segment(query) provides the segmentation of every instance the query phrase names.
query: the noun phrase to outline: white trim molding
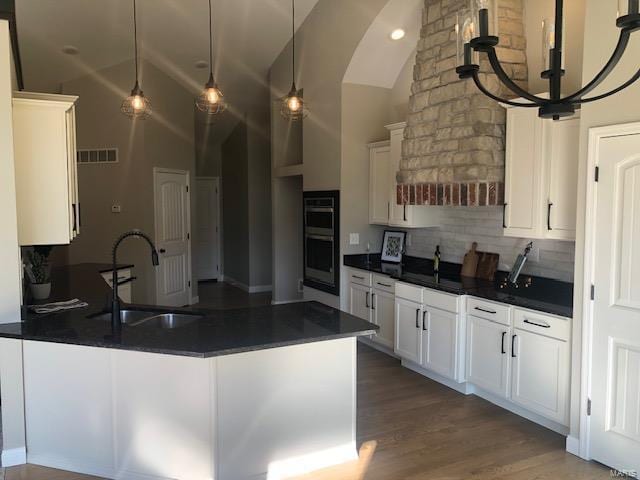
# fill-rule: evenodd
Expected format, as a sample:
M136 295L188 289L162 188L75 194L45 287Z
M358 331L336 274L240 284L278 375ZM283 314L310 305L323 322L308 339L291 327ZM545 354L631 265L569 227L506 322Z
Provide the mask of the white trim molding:
M261 285L251 286L237 280L227 275L224 278L224 282L225 282L233 286L241 289L246 292L251 294L256 293L264 293L272 291L272 285Z

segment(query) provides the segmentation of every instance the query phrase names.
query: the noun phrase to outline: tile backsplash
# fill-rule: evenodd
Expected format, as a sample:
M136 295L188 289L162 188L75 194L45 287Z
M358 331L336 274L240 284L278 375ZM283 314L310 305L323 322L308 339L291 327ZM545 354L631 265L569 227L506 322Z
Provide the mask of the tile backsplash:
M502 228L502 209L494 207L447 208L440 228L408 230L411 245L407 246L407 254L415 257L432 258L437 245L440 245L443 261L460 263L474 241L478 243L478 250L500 254L500 270L510 270L518 254L523 251L530 239L505 237ZM565 281L573 283L574 269L575 243L555 240L533 240L534 249L522 273ZM539 259L534 258L537 249Z

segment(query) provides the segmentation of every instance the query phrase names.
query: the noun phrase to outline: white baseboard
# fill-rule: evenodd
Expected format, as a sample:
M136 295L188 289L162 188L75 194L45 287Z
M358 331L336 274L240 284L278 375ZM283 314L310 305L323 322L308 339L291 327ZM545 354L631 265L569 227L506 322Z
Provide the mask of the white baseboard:
M223 280L231 285L241 289L250 294L257 293L264 293L272 291L272 285L266 285L250 286L244 283L234 279L226 275Z
M303 303L308 301L303 299L298 299L296 300L277 301L273 300L271 301L271 305L281 305L297 303Z
M19 448L9 449L2 451L1 460L2 466L3 468L26 464L27 459L26 452L26 447Z
M428 378L452 389L462 394L467 395L474 393L470 384L466 383L460 383L425 369L414 363L406 360L402 360L402 366L422 375Z
M566 451L576 456L580 457L580 440L578 437L572 436L568 436L566 439Z

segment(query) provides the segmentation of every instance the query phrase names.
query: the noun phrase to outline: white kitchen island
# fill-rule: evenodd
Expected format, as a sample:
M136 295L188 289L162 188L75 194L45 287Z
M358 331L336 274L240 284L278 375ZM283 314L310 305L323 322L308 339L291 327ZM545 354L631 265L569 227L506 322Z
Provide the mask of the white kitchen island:
M325 326L314 317L294 322L311 336L303 343L270 347L213 356L194 356L132 350L128 348L72 344L53 340L53 329L48 334L50 341L29 339L35 335L25 331L20 339L7 335L7 327L0 331L3 347L18 341L22 349L27 463L116 479L139 480L163 479L208 480L279 479L356 459L356 336L361 333L334 333L339 338L330 338L325 327L336 322L357 322L351 316L332 310ZM194 326L179 333L181 343L191 334L196 344L200 336L211 332ZM123 337L129 332L142 338L142 329L124 328ZM375 331L365 323L358 326L363 334ZM210 328L217 320L206 318ZM134 343L132 338L120 344Z

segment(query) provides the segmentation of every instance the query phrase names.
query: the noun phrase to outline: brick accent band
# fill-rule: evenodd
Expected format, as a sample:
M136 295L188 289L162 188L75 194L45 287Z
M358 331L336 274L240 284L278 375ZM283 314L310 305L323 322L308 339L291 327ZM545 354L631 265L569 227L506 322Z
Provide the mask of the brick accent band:
M498 182L469 182L465 183L428 183L413 185L405 184L397 185L397 205L454 206L468 206L472 207L483 206L502 206L504 202L504 183Z

